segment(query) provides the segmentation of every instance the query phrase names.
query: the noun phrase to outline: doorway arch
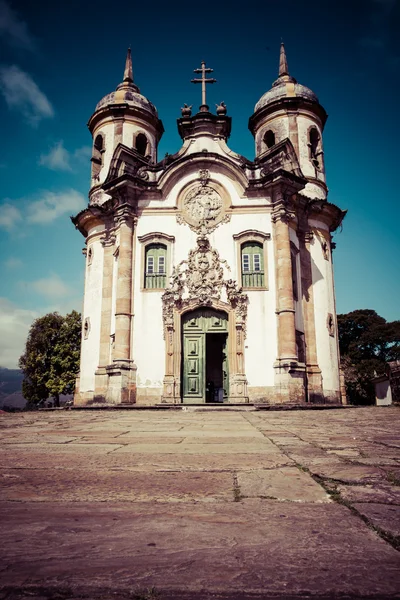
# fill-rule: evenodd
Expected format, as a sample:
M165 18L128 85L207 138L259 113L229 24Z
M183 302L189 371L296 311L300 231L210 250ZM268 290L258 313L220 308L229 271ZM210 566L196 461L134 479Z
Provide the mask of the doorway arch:
M185 354L184 343L184 324L190 322L191 315L206 312L207 317L224 319L221 323L221 332L226 333L226 360L228 383L226 390L226 395L223 400L229 403L245 403L249 401L247 393L247 382L244 363L244 338L243 323L232 304L215 299L210 300L207 304L200 303L198 299L188 299L181 303L171 303L170 308L166 307L164 315L165 355L166 364L164 377L162 403L179 403L186 402L191 403L183 393L183 372L182 365ZM213 327L218 327L215 321L210 321L210 328L209 333L213 332ZM206 402L205 394L199 402Z
M228 348L229 344L228 325L228 313L208 307L201 307L185 313L181 316L182 345L181 372L181 394L183 403L210 403L227 401L229 394L229 369Z

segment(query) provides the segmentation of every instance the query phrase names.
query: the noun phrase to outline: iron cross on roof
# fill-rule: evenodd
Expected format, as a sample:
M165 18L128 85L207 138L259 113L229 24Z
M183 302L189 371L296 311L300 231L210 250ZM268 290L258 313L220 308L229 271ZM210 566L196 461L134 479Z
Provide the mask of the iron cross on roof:
M206 75L208 73L212 73L214 69L206 68L205 61L201 61L201 68L195 69L194 72L202 74L201 78L196 78L191 80L192 83L202 83L202 103L200 107L200 112L208 112L209 108L206 102L206 83L215 83L217 80L213 78L207 78Z

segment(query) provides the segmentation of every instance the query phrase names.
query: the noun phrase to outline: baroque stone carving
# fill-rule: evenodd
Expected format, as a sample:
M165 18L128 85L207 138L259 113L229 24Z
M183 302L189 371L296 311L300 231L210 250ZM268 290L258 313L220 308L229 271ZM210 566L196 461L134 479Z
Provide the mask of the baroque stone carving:
M182 208L182 214L177 216L177 220L179 224L186 223L194 231L202 235L213 232L220 223L229 221L230 215L225 214L223 199L217 190L209 184L210 175L208 169L201 169L199 172L200 183L189 190L184 198Z
M226 261L221 259L217 250L211 247L209 240L205 235L197 237L197 248L189 252L188 259L181 262L174 268L170 286L164 293L162 298L163 304L163 318L166 330L174 327L174 308L180 308L186 303L195 299L199 305L212 305L212 300L220 300L222 291L225 290L227 300L235 310L236 318L236 326L242 328L245 332L247 312L248 297L233 279L224 280L224 268L229 270Z

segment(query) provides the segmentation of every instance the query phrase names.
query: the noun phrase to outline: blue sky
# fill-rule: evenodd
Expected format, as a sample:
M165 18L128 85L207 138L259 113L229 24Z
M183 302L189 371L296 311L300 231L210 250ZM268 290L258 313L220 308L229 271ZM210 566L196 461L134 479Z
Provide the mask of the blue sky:
M181 146L175 123L184 102L199 106L200 88L190 84L194 69L205 59L218 81L209 91L209 105L225 100L233 123L229 147L254 159L254 143L246 125L257 101L276 78L280 40L285 40L290 72L297 80L315 91L329 115L323 139L330 201L348 210L342 230L335 234L336 248L334 255L338 313L361 308L372 308L388 320L400 319L399 246L400 196L397 185L399 120L398 115L400 52L396 37L400 26L400 0L268 1L246 4L165 2L111 4L102 0L58 2L43 0L35 2L0 0L0 327L0 366L13 367L22 351L31 320L51 310L68 311L81 308L83 288L83 239L68 219L86 205L89 182L91 138L86 126L97 102L121 82L127 45L132 45L135 80L143 93L156 105L166 131L159 145L159 159Z

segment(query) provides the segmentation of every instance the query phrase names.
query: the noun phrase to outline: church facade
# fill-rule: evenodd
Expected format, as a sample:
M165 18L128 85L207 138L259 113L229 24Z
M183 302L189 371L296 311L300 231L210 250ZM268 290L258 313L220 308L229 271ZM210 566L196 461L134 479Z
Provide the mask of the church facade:
M206 103L207 74L212 71L203 64L197 71L202 89L202 103L196 115L185 104L177 125L183 144L177 153L157 161L157 147L164 130L154 105L141 93L133 78L131 56L128 50L123 82L98 103L88 125L93 137L92 176L88 207L71 219L86 241L86 259L81 362L74 400L75 405L109 404L296 403L338 403L342 402L332 260L332 236L346 213L327 201L322 135L327 115L314 93L289 75L284 45L280 48L279 77L257 103L248 124L255 140L255 160L251 161L227 147L232 121L223 102L211 113Z

